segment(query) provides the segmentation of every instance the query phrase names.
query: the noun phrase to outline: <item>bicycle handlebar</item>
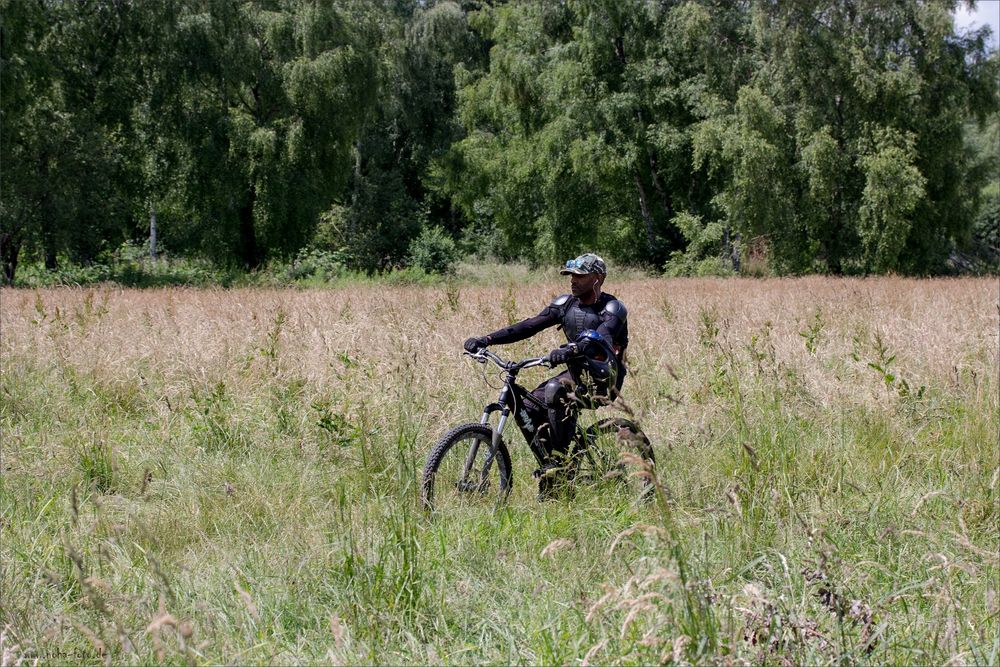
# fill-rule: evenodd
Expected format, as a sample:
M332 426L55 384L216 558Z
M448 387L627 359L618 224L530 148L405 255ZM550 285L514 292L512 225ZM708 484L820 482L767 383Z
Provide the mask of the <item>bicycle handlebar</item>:
M486 363L487 360L491 361L499 367L506 371L518 370L543 365L553 367L548 356L528 358L517 362L505 360L486 348L481 348L477 352L473 353L466 351L463 354L470 357L480 363ZM573 348L573 352L576 353L576 343L570 343L569 346Z

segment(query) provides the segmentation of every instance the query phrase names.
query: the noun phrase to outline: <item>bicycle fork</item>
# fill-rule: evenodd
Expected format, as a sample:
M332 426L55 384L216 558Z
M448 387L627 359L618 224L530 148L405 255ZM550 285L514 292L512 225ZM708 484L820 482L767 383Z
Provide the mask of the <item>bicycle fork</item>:
M502 435L510 415L510 407L508 401L511 386L505 385L499 396L498 401L485 407L480 422L483 426L489 426L489 417L493 412L500 411L500 416L496 426L491 428L491 434L490 453L483 465L481 473L481 480L485 480L499 449ZM467 479L477 457L481 441L477 439L472 442L465 462L463 479Z
M534 401L531 395L523 391L519 392L512 386L514 377L501 391L497 401L485 407L480 421L482 425L490 427L491 432L490 453L485 462L481 473L482 479L486 478L499 450L503 433L518 402ZM547 458L546 453L539 446L536 440L535 428L526 412L522 410L517 416L521 421L515 420L539 465L544 465ZM471 445L465 463L463 479L467 479L474 465L481 444L481 440L474 440ZM490 425L490 415L495 412L501 413L495 426Z

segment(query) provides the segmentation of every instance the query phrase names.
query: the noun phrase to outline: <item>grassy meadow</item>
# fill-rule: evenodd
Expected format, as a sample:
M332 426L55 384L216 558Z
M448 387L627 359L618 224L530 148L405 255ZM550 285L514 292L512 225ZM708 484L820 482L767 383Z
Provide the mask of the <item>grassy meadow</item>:
M495 400L498 377L460 355L462 340L535 313L567 285L562 280L412 287L369 284L323 289L52 289L0 291L0 623L3 664L250 663L833 664L999 664L1000 655L1000 485L998 347L1000 292L996 279L636 279L606 285L628 305L632 342L622 407L635 417L655 444L658 502L640 503L613 481L582 487L553 501L536 502L530 453L512 427L507 435L514 463L514 490L507 505L429 516L418 507L418 477L431 444L451 425L477 419L484 403ZM553 331L497 351L514 358L546 353L562 335ZM543 380L547 371L535 368L521 376L526 385Z

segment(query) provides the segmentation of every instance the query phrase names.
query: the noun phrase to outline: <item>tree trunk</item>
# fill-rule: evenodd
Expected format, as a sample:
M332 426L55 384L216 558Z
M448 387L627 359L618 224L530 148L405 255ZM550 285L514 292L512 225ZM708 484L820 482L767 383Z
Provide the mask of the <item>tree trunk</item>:
M665 219L669 222L674 216L674 212L671 198L667 193L658 174L658 163L654 149L647 142L646 147L653 186L659 195L665 214Z
M353 208L357 206L361 184L362 174L362 153L361 138L363 135L363 127L359 133L354 145L354 159L352 193L351 206Z
M655 150L646 142L647 153L653 186L659 196L664 213L664 224L662 228L667 250L685 249L685 241L679 229L672 222L675 213L671 196L663 185L658 173L658 163ZM656 259L667 259L664 257Z
M22 241L17 234L4 232L0 234L0 261L2 261L2 277L3 283L9 285L13 283L17 267L19 254L22 246Z
M623 69L628 64L624 50L624 38L620 34L612 39L615 54Z
M646 124L641 107L637 106L633 110L633 115L636 125L636 140L644 149L647 155L653 188L659 196L659 200L662 207L667 235L666 242L670 249L680 248L683 244L678 230L668 222L674 217L672 201L666 191L658 174L658 164L654 148L650 145L646 135ZM640 197L640 202L651 256L657 263L663 259L657 246L653 217L638 166L634 173L634 178ZM624 71L627 64L627 59L624 49L624 36L617 36L612 40L615 54Z
M637 190L639 198L641 212L643 219L648 243L651 251L655 247L655 236L652 217L649 207L646 191L639 170L634 170L634 180Z
M46 234L44 246L45 246L44 255L44 265L47 271L55 271L58 267L58 263L57 254L51 242L51 238Z
M741 260L738 246L737 245L741 237L738 232L731 234L730 226L726 226L724 230L723 247L723 255L730 260L733 270L738 274L741 269Z
M51 201L51 189L48 182L50 169L48 153L43 153L39 158L38 172L43 186L41 201L39 202L41 237L45 268L51 272L58 268L56 234L53 225L53 219Z
M253 270L259 267L260 261L254 223L254 208L256 196L255 186L251 185L248 194L247 200L240 209L239 214L240 255L245 268Z
M154 206L150 204L150 222L149 245L150 258L155 261L157 257L157 214Z

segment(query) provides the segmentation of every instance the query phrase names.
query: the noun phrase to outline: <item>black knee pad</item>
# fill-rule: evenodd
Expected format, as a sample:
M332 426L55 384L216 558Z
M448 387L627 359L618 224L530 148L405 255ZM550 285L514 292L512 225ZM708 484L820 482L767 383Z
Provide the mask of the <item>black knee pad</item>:
M569 392L568 386L557 378L551 378L544 387L544 398L547 408L551 409L560 405L565 402Z

